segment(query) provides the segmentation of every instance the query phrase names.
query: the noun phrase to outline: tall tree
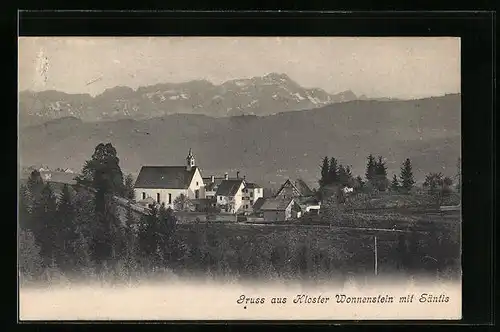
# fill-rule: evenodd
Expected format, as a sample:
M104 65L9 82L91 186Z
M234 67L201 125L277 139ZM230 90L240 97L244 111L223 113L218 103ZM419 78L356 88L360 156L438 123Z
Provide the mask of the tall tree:
M56 236L59 230L57 226L56 217L57 205L56 198L50 185L48 183L43 186L39 199L34 202L32 213L33 223L33 232L40 246L41 251L41 255L47 267L54 260Z
M393 177L391 184L391 190L395 192L399 191L400 187L399 182L397 178L396 174L394 174Z
M329 168L329 161L327 156L326 155L323 159L322 165L321 168L321 177L319 181L320 188L328 184Z
M375 164L375 180L377 189L381 191L385 191L386 190L388 185L387 172L387 167L384 161L383 160L382 156L379 156L378 159Z
M86 161L82 170L81 175L77 177L77 181L80 183L91 186L97 190L103 190L106 192L110 192L123 195L124 191L123 186L123 174L119 165L119 159L116 150L111 143L99 143L96 147L94 152L90 160Z
M30 211L28 191L26 186L25 185L21 185L19 191L18 217L19 225L20 228L26 230L30 229L31 225L30 224Z
M413 175L411 162L409 158L407 158L402 164L400 173L401 187L407 192L409 192L413 187L415 183L414 177Z
M128 199L133 200L135 199L134 184L134 179L132 175L130 174L129 174L125 177L124 184L124 197Z
M376 172L376 162L374 156L371 154L370 154L367 159L367 163L365 176L368 182L372 182L375 178Z
M26 193L28 201L28 204L30 208L33 206L34 202L40 199L40 196L42 191L44 187L44 182L39 171L37 170L33 170L30 174L26 184L26 189L27 189Z
M340 164L338 167L338 178L337 183L339 183L341 185L348 185L348 175L344 166Z
M337 184L339 181L339 177L338 160L337 162L336 158L332 157L330 160L328 176L328 184Z
M60 199L58 203L56 216L55 220L57 224L58 230L55 240L55 244L57 249L56 260L57 265L63 268L67 268L69 267L73 268L76 263L75 252L75 243L78 239L75 220L76 216L75 209L73 205L73 195L69 186L65 184L62 190Z

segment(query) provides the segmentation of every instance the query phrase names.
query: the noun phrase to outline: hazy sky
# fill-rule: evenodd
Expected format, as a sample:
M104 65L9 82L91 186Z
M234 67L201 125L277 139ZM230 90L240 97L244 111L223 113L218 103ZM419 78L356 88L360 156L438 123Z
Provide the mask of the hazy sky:
M21 37L19 41L19 90L52 90L53 89L70 93L82 93L99 94L105 89L120 85L132 88L166 82L181 82L196 79L206 79L216 84L232 79L260 76L273 72L285 73L302 86L322 88L328 92L335 93L350 89L358 95L364 94L370 97L393 97L409 98L460 92L460 40L456 38L399 37L395 38L286 37L150 37Z

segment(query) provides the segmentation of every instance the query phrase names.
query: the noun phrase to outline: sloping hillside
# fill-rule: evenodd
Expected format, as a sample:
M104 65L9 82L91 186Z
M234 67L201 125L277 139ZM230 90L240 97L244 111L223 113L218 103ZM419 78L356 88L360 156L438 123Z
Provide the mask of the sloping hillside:
M44 164L50 167L67 167L78 170L91 155L95 146L101 142L110 142L117 148L123 169L127 172L137 173L141 165L169 165L182 164L189 148L193 149L198 164L202 167L205 176L215 173L239 171L264 185L281 183L286 176L302 176L308 183L316 185L321 157L327 155L336 157L344 164L352 165L353 173L363 175L366 157L370 153L386 157L390 175L399 169L401 162L408 157L413 160L415 177L422 178L428 171L441 171L449 176L456 173L456 161L460 154L460 95L446 96L410 101L353 101L305 111L286 112L268 116L241 116L217 118L192 114L177 114L139 121L130 119L109 122L87 123L75 118L61 119L23 129L20 134L21 165Z

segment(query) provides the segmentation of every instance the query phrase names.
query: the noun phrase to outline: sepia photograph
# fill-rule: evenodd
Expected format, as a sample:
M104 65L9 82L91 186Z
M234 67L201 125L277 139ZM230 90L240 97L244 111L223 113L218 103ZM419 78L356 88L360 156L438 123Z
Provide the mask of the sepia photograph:
M18 249L19 320L295 320L458 319L462 318L461 213L461 106L460 38L448 37L18 37Z

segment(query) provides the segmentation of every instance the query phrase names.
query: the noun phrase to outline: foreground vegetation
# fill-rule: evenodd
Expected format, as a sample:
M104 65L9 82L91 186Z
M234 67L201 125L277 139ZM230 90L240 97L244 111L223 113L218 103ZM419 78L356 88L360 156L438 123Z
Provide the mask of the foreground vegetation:
M414 228L413 219L401 215L385 216L378 223L386 229L397 223L401 232L373 232L324 227L272 227L246 226L234 224L178 224L174 211L162 207L152 208L150 214L138 218L129 207L122 219L113 196L130 197L130 179L124 178L121 172L116 151L111 144L99 144L89 162L85 164L77 186L64 186L59 194L34 171L21 191L19 210L19 257L21 281L26 283L43 281L52 282L59 280L104 279L111 281L135 280L167 272L179 276L208 276L219 279L241 279L245 278L319 280L344 279L350 274L373 275L375 266L374 241L376 235L378 274L390 276L400 272L415 275L420 273L429 274L443 278L454 278L460 275L460 220L422 229ZM367 226L374 222L374 215L352 214L348 200L339 201L333 194L330 199L323 197L326 204L319 218L328 226Z

